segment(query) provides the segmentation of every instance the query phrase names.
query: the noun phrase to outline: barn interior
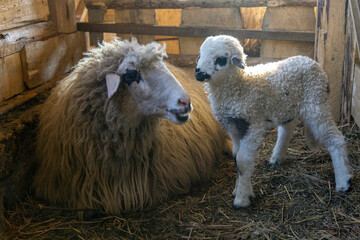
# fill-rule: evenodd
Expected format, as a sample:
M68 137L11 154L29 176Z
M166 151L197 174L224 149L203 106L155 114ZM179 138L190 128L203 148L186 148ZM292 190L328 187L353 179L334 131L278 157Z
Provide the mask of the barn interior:
M4 239L360 239L360 69L359 54L360 24L360 0L228 0L173 0L2 0L0 4L0 213L0 236ZM43 200L35 198L31 186L33 174L36 167L33 160L39 119L39 111L56 83L66 77L87 51L103 41L111 41L115 36L125 39L135 36L142 45L154 41L166 45L167 61L190 72L194 72L200 46L206 37L220 34L232 35L240 40L248 57L248 66L280 60L297 55L305 55L317 61L328 75L332 114L346 140L350 165L353 170L352 189L346 193L336 193L331 159L325 148L313 152L307 147L301 123L297 128L289 148L284 166L278 169L269 169L268 161L276 141L276 131L271 131L258 153L256 169L252 180L257 198L249 208L234 211L232 192L236 176L236 170L230 153L224 152L212 179L207 185L148 209L116 216L90 210L92 217L79 219L79 212L84 213L85 209L71 209L60 206L54 206Z

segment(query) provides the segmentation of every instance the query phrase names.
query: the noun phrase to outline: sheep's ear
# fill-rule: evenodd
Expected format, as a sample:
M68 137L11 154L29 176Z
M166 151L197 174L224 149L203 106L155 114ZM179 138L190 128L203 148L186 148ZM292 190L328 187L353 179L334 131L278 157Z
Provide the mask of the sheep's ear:
M120 76L116 74L111 73L106 75L106 84L107 88L108 98L109 99L114 95L118 88L120 84Z
M237 57L232 57L231 59L231 63L235 65L240 68L244 69L245 67L241 59Z

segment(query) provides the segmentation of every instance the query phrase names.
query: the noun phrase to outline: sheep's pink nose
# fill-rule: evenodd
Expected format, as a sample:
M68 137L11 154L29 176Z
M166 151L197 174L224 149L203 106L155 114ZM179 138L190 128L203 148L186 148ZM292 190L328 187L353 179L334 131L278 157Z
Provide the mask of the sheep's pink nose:
M184 98L180 98L178 101L178 103L182 105L189 106L190 104L190 99Z

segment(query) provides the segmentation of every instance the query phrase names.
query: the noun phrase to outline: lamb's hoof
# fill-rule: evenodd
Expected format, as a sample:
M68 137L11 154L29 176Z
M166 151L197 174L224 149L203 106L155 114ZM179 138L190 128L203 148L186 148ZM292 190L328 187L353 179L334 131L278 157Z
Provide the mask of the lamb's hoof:
M348 192L351 191L351 180L350 178L344 186L338 186L337 184L336 188L336 191L342 193Z
M247 196L240 198L235 198L233 205L235 210L237 210L245 208L251 205L251 203L254 199L256 197L252 196L248 196L246 197Z

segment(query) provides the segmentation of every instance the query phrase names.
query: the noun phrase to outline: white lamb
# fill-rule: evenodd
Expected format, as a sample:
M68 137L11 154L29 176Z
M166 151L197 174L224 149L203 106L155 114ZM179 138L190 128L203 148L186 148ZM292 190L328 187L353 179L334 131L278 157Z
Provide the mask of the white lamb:
M238 173L236 185L233 194L235 196L234 205L236 209L249 206L254 195L251 183L251 178L255 165L256 151L264 139L266 131L278 126L278 139L269 163L274 166L280 162L284 157L291 137L298 120L303 121L306 128L305 134L309 143L313 145L319 142L325 145L330 153L335 171L336 191L347 191L350 186L351 173L349 169L346 149L344 139L333 119L328 101L329 88L326 75L317 62L307 57L301 56L296 56L277 62L247 68L245 63L246 57L238 40L229 36L221 35L207 38L202 45L195 74L197 81L205 81L206 88L213 112L231 137L233 144L233 155L236 162Z

